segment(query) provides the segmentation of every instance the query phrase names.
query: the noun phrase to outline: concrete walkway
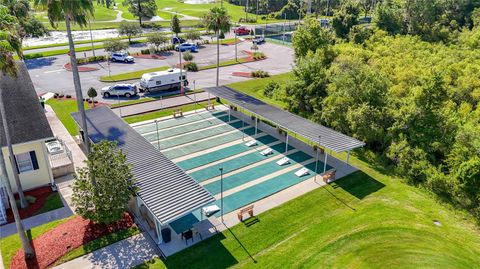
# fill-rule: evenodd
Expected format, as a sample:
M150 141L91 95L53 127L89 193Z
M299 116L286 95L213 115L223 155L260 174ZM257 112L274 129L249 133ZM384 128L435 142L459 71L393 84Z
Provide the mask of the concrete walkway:
M120 241L108 246L60 265L53 268L62 269L69 269L73 268L77 269L82 268L109 268L128 269L152 259L158 256L152 243L143 234L139 234L124 240Z
M25 230L27 230L40 225L56 220L62 219L73 215L72 210L68 207L64 206L64 207L41 214L33 216L29 218L22 220ZM0 239L16 233L17 231L15 223L10 223L0 227Z
M174 97L143 103L116 108L112 109L114 113L122 117L125 117L155 111L163 109L175 107L193 103L195 102L200 102L208 100L209 98L214 99L216 96L210 95L206 92L202 92L198 93L182 96Z

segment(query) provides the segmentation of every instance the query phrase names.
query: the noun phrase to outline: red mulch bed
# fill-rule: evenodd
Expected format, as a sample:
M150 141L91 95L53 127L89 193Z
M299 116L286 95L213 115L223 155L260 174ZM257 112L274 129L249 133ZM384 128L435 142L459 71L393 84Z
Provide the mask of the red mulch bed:
M36 198L36 199L35 203L29 205L27 208L23 209L19 208L20 217L23 219L30 217L36 214L44 204L48 196L53 193L50 187L46 186L47 187L42 187L32 190L24 192L25 197L26 196L32 196ZM13 214L11 209L7 209L7 223L11 223L15 221L14 220ZM15 198L18 200L19 199L18 194L15 194Z
M150 54L141 54L133 56L136 58L151 59L162 60L166 59L166 57L158 55L152 54L154 55Z
M36 253L36 258L25 264L23 249L19 250L13 258L9 268L15 269L20 268L36 268L41 269L46 268L68 252L104 235L134 226L133 218L126 212L124 218L120 221L114 224L107 226L93 223L78 216L58 226L34 239L32 243Z
M98 68L82 66L79 65L78 68L79 72L85 72L96 71L100 69ZM71 65L72 64L68 63L64 65L64 67L67 71L71 71Z
M233 72L232 75L235 76L241 77L245 77L249 78L253 76L251 76L251 73L247 72Z

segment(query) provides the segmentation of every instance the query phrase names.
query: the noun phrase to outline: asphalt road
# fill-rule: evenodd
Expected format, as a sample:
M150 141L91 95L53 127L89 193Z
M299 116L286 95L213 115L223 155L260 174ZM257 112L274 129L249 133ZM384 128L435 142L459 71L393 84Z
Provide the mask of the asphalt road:
M26 63L33 81L37 93L52 92L75 95L74 90L72 73L64 69L63 65L69 61L68 55L60 55L51 57L28 60ZM271 75L288 72L292 69L293 59L293 50L288 47L269 43L259 45L259 51L263 52L267 55L267 59L261 61L253 62L220 68L220 85L249 79L247 78L232 76L232 72L249 72L260 69L269 72ZM116 83L105 83L98 80L99 76L105 76L109 74L109 68L112 75L122 73L151 68L165 66L173 66L177 64L179 58L176 52L166 53L166 60L141 59L137 58L133 64L117 63L110 63L110 69L106 62L95 64L84 65L86 66L99 68L99 71L83 72L80 73L82 88L85 97L88 88L93 87L99 90L103 87ZM195 87L197 89L205 87L215 86L216 69L213 69L196 72L189 72L187 76L191 88ZM195 56L194 61L198 64L214 64L216 61L216 45L204 45ZM230 60L235 58L235 45L223 46L220 47L220 61ZM251 42L245 42L238 43L238 58L246 57L242 50L250 50ZM101 101L105 102L115 102L122 101L123 98L114 98ZM128 50L133 52L147 47L138 45ZM79 52L76 56L85 57L84 52ZM97 51L97 55L106 53L102 51ZM138 79L129 82L134 83L138 83ZM91 55L91 52L86 52L87 57Z

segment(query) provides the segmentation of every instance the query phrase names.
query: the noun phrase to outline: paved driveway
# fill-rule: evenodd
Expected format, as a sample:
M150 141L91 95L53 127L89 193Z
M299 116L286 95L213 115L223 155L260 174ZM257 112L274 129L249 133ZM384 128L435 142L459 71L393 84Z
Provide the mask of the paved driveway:
M50 91L55 92L74 95L74 91L72 73L63 69L63 65L69 61L68 55L59 55L51 57L36 59L26 61L27 66L37 92L42 93ZM234 82L246 80L248 78L236 77L232 76L231 73L236 71L247 72L254 70L261 69L267 71L272 75L287 72L291 70L293 61L293 51L291 48L270 43L267 43L259 46L261 51L269 57L265 60L232 66L224 67L220 69L220 84L226 84ZM166 53L166 60L136 59L135 64L113 63L110 66L110 73L115 74L163 66L173 66L178 63L178 53ZM114 84L115 83L105 83L98 80L99 76L105 76L109 74L109 66L104 61L103 63L86 65L99 68L99 71L85 72L80 73L83 93L86 97L86 92L89 87L94 87L98 90L103 87ZM211 69L198 72L188 72L188 79L192 88L195 80L196 89L215 85L215 69ZM195 56L194 61L200 64L212 64L216 62L216 45L205 45ZM223 61L235 58L235 45L228 46L220 46L220 59ZM251 42L243 42L238 44L238 58L245 57L241 50L250 50ZM116 102L119 100L115 99L101 100L107 102ZM83 51L76 55L83 57ZM130 82L136 83L138 79ZM137 50L140 48L132 49L132 51ZM87 52L88 57L91 52Z

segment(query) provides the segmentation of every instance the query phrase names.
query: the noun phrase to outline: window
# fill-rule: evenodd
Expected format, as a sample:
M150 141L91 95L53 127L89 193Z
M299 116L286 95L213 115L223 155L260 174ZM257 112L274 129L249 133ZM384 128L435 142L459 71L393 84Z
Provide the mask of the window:
M17 164L18 169L20 173L29 171L34 170L34 169L30 154L28 151L27 153L25 153L19 154L15 156Z

